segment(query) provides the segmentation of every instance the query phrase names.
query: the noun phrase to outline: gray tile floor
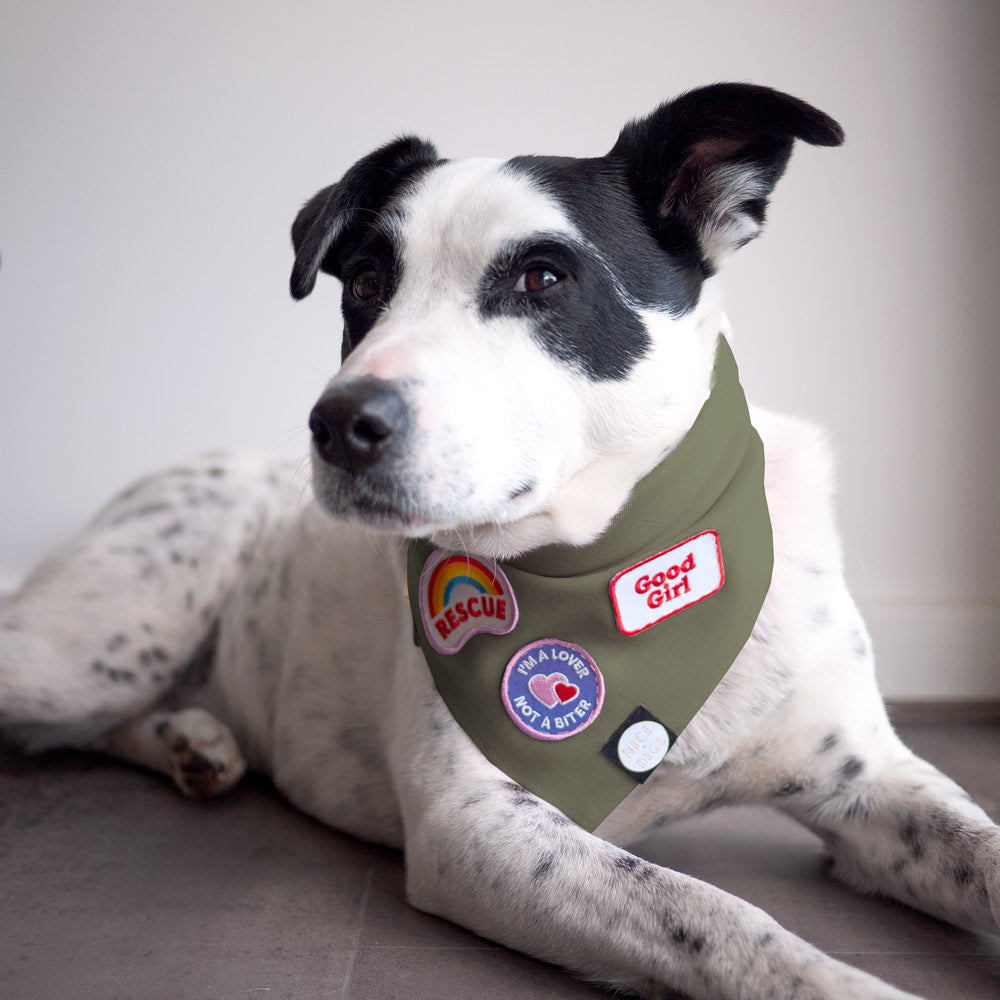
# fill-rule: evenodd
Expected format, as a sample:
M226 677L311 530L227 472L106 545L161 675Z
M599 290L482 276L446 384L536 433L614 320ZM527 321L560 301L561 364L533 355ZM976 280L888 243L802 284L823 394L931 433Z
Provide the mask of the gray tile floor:
M548 967L408 908L402 895L402 857L334 833L289 808L262 782L248 781L223 800L188 803L158 778L95 756L55 754L34 761L0 753L0 997L10 1000L262 1000L431 998L438 1000L567 1000L608 995ZM720 885L767 909L784 924L829 952L933 1000L995 1000L1000 994L1000 941L956 930L891 902L854 896L827 878L819 842L788 820L763 811L741 808L682 823L640 845L643 855ZM996 818L1000 818L1000 722L944 722L930 718L899 726L916 750L958 778Z

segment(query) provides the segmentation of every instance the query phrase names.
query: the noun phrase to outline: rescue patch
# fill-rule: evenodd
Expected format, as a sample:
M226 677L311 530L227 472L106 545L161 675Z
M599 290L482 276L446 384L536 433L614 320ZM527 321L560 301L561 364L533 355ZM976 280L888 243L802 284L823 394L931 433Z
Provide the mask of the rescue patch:
M726 580L718 532L709 529L618 573L611 581L610 593L618 628L624 635L635 635L719 591Z
M419 607L427 640L436 651L445 655L457 653L473 635L483 633L502 635L514 630L518 620L518 605L510 582L495 561L473 557L467 554L438 549L429 556L422 571L419 584Z
M583 730L599 715L604 697L604 681L594 659L579 645L556 639L545 639L528 644L518 651L508 664L502 680L502 701L510 717L519 728L533 738L543 740L562 740Z

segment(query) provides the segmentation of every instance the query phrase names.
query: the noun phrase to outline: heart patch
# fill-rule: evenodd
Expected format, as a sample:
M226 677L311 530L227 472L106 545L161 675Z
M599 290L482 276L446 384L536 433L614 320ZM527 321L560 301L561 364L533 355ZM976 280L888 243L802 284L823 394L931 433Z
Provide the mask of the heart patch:
M568 683L559 683L555 685L555 692L559 700L560 704L566 704L575 699L579 693L579 687Z
M571 684L565 675L557 672L548 675L542 674L536 674L531 677L528 683L528 688L531 694L549 710L560 704L566 704L574 700L579 695L579 688L575 685Z
M518 651L508 664L502 682L502 701L510 717L519 728L533 738L544 740L559 740L569 737L585 728L597 717L603 703L604 689L603 679L595 661L586 651L576 644L554 639L547 639L531 643Z

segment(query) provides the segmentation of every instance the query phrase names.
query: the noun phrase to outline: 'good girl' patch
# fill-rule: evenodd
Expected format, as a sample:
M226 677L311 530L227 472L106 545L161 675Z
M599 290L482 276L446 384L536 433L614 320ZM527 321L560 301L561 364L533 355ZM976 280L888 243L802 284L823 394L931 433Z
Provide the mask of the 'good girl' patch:
M537 740L561 740L585 729L600 713L604 695L604 682L596 663L586 651L576 644L556 639L545 639L528 644L518 651L508 664L502 682L502 701L510 717L521 730Z
M518 622L518 606L511 584L496 562L438 548L429 556L422 571L419 584L419 604L423 627L431 647L441 654L453 654L459 651L473 635L484 633L499 635L511 632Z
M634 635L718 592L726 581L719 538L717 531L705 531L620 572L611 581L610 594L619 630L626 635Z

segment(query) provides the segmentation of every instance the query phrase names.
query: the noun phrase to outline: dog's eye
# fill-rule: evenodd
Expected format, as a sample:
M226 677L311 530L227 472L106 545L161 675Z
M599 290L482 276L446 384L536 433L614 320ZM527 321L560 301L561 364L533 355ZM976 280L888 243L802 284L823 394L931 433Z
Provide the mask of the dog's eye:
M366 268L354 276L351 285L351 291L354 297L365 302L369 302L377 298L381 291L381 282L378 272L372 268Z
M515 291L523 293L537 293L562 281L564 276L551 267L541 265L537 265L529 268L520 274L514 286Z

